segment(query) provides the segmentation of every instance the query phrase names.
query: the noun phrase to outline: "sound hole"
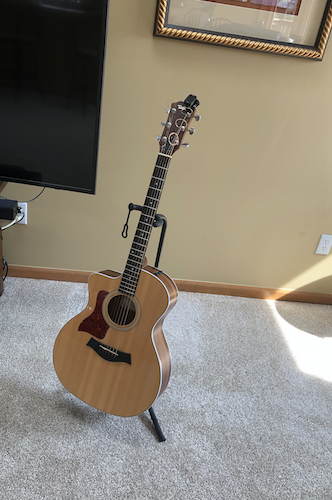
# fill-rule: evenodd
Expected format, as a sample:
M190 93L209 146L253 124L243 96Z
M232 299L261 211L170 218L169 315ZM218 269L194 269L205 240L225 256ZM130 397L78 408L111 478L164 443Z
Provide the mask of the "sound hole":
M124 295L117 295L111 299L108 305L108 313L111 320L116 324L121 326L128 325L134 320L136 312L136 308L134 302L128 297Z

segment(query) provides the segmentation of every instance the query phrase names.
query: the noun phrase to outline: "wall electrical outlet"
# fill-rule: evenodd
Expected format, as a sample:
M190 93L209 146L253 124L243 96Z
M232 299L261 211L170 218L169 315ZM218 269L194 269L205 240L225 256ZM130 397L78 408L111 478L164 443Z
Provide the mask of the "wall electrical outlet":
M24 203L18 202L18 206L24 213L24 217L20 222L19 220L18 224L27 224L27 203Z
M322 234L318 245L315 253L318 254L324 255L328 255L330 251L332 244L332 235Z

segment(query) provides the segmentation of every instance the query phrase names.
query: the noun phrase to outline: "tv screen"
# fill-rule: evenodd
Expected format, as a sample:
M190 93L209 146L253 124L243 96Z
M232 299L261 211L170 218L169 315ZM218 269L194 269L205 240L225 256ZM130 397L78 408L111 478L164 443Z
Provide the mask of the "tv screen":
M96 168L97 158L107 12L107 0L0 0L0 180L24 183L90 193L95 193Z

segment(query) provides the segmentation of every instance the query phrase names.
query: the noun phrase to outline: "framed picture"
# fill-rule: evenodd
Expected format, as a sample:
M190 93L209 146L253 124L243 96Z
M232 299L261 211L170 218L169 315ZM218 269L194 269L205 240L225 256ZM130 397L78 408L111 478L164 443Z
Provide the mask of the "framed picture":
M317 60L322 60L331 30L332 22L332 0L158 0L154 34L159 36L250 50Z

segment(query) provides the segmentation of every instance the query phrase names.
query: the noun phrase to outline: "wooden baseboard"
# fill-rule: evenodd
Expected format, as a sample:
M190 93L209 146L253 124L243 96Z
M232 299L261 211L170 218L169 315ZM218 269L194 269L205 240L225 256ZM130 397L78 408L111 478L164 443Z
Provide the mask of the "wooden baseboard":
M8 276L13 277L25 278L40 279L62 281L77 282L81 282L83 283L88 281L88 279L92 272L86 271L81 271L58 269L33 267L25 266L9 265L8 272Z
M175 279L179 291L235 296L249 298L255 298L267 300L280 300L298 302L332 305L332 294L317 293L283 289L277 289L249 286L245 286L217 283ZM9 265L8 276L13 277L52 280L60 281L79 282L83 283L87 282L89 277L92 272L86 271L81 271L21 266Z
M249 298L256 298L266 300L279 300L296 302L313 303L319 304L332 305L332 294L309 292L305 292L287 289L278 289L257 287L205 282L199 282L183 280L175 280L179 290L183 291L233 296Z

